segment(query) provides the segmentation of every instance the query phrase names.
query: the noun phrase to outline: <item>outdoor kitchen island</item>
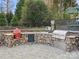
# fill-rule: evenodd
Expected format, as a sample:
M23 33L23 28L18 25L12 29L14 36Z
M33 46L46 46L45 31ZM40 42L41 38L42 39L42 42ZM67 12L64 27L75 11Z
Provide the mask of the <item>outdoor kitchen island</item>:
M79 38L78 33L70 32L62 30L63 31L59 30L54 30L53 33L43 32L22 32L21 35L22 33L21 43L23 44L24 43L25 44L30 43L43 44L47 44L53 47L56 47L63 50L68 51L74 51L72 50L77 49L79 43L75 41L79 39L78 36ZM10 43L12 39L13 41L13 34L11 33L4 33L3 37L4 36L5 45L7 42L7 46L9 43L9 41ZM62 33L61 34L61 32L62 32ZM77 38L77 39L76 40L76 38Z
M79 42L78 44L79 38L79 33L75 32L73 32L65 30L54 30L53 33L54 43L54 47L57 47L58 48L69 52L77 49L78 47Z

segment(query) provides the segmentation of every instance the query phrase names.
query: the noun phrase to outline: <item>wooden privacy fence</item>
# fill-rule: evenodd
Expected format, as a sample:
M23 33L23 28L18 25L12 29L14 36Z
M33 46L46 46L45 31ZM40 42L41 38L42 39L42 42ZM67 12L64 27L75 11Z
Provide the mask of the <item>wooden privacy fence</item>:
M75 23L75 19L73 20L66 20L62 19L64 20L55 20L56 29L59 30L65 30L69 29L69 25L73 23L74 21Z

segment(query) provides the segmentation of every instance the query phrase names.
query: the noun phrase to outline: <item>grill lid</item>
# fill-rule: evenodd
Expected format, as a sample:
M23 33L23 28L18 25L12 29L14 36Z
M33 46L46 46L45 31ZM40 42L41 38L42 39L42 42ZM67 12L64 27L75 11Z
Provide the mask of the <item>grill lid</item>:
M66 35L68 32L69 31L63 30L54 30L53 32L53 36L56 38L61 39L65 39Z

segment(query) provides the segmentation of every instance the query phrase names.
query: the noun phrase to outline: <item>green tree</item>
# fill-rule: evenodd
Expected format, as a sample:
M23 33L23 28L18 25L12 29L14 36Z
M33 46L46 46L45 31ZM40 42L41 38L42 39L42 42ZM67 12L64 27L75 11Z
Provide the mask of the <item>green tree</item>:
M10 25L10 23L13 17L13 14L14 13L10 12L6 14L6 17L8 25Z
M2 26L6 25L6 22L5 18L4 13L0 13L0 26Z
M22 12L22 8L24 4L24 1L26 0L19 0L16 6L15 14L11 22L11 25L15 26L19 25L19 20L20 22Z
M76 0L64 0L63 2L64 10L69 7L73 7L77 5Z
M65 11L65 9L69 7L73 7L77 5L76 2L76 0L53 0L53 5L51 9L53 18L56 19L66 19L71 18L69 17L68 16L68 14L63 12ZM69 18L65 18L67 17L68 17Z
M22 9L22 8L24 4L24 0L19 0L19 1L16 6L15 17L17 19L21 19Z
M47 21L52 19L52 18L48 9L44 2L40 0L31 0L27 1L26 5L25 3L26 8L22 10L26 11L26 12L25 16L22 16L23 19L24 17L24 21L25 19L27 23L27 21L31 22L31 26L41 26Z
M11 21L11 25L14 26L18 26L19 24L19 19L18 21L17 17L14 16L12 20Z
M13 16L12 11L13 7L13 3L12 2L14 1L10 0L2 0L2 11L5 12L6 12L5 15L5 19L7 23L6 24L7 26L10 25L10 20L11 20Z

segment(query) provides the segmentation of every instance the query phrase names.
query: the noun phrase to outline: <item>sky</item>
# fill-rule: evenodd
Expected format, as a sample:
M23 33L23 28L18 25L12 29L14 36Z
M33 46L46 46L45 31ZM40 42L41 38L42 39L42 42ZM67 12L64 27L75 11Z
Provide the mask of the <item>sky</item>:
M11 2L11 6L12 8L11 7L12 12L14 12L16 8L17 0L11 0L12 4ZM1 5L4 5L2 4L1 3L3 3L3 0L0 0L0 5L0 9L1 7Z
M13 4L14 8L13 6L13 12L14 12L16 8L17 0L13 0Z

